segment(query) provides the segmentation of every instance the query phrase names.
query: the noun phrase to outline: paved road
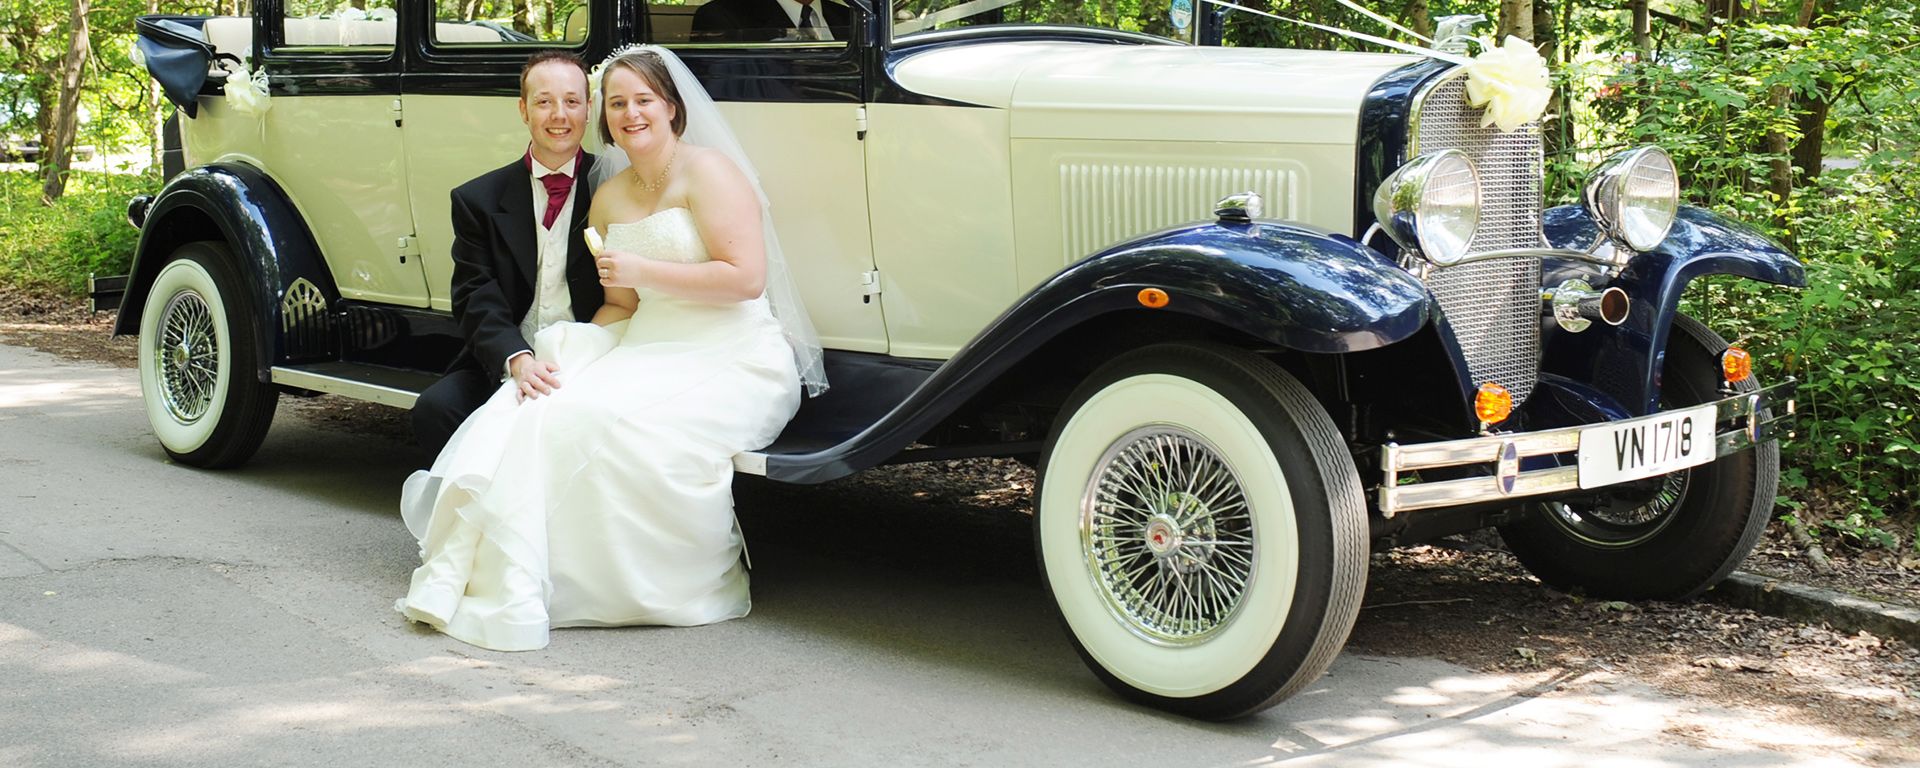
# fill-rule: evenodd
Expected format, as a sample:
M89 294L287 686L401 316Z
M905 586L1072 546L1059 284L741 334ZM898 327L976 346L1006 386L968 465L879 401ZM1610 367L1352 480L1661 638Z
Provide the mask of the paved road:
M1816 731L1760 725L1709 704L1667 698L1631 681L1545 671L1533 676L1485 675L1428 659L1341 657L1330 676L1290 703L1240 723L1201 724L1131 707L1108 694L1073 656L1032 573L1023 520L934 520L897 501L877 508L856 490L743 487L740 501L755 560L755 612L747 619L700 629L562 630L546 651L514 655L482 651L408 626L391 610L417 555L395 512L397 487L417 457L393 440L327 428L283 413L260 456L245 470L207 473L168 463L147 433L134 374L0 345L0 766L183 765L1165 765L1453 765L1616 766L1845 764L1829 752L1847 742ZM1789 753L1753 748L1751 741L1802 745Z

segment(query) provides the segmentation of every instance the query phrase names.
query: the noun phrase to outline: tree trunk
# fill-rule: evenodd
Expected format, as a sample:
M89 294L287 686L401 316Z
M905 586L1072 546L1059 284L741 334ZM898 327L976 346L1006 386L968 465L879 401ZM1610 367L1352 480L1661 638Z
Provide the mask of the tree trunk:
M1651 53L1650 20L1649 0L1631 0L1630 4L1632 31L1634 46L1640 63L1646 63L1649 59Z
M91 0L73 0L70 45L60 73L61 90L55 118L52 143L41 147L47 161L42 164L45 175L41 204L49 206L63 194L72 151L72 145L77 129L77 115L87 56L91 46L88 39L87 14Z
M1563 86L1556 84L1553 89L1543 121L1543 150L1550 163L1570 144L1570 127L1571 117L1566 108L1567 101ZM1554 15L1555 5L1547 0L1535 0L1533 10L1534 41L1550 71L1558 71L1560 57L1559 38ZM1559 0L1564 4L1571 0Z
M1792 156L1793 165L1799 169L1802 179L1809 181L1818 178L1822 170L1824 147L1825 121L1832 103L1825 93L1809 95L1796 93L1793 104L1795 118L1799 131L1799 140L1793 145ZM1810 29L1820 10L1820 0L1802 0L1796 19L1799 26Z
M1793 146L1793 165L1799 169L1803 179L1810 181L1820 176L1824 157L1824 143L1825 123L1831 104L1823 99L1796 98L1796 120L1799 126L1800 139Z
M1420 35L1431 38L1434 33L1430 0L1408 0L1402 14L1405 25Z
M1785 228L1788 224L1786 215L1795 182L1788 135L1784 131L1775 130L1767 133L1764 139L1764 150L1769 156L1768 188L1774 199L1776 223ZM1792 90L1786 86L1774 86L1771 90L1768 103L1775 112L1785 112L1793 107Z
M163 99L163 94L157 80L147 77L147 96L145 104L149 125L151 141L150 146L150 174L158 175L163 173L164 125L166 113L163 107L168 104ZM147 0L146 10L149 15L158 13L159 0Z
M1531 42L1535 39L1533 26L1534 13L1532 0L1501 0L1501 9L1496 41L1502 41L1509 35Z
M512 7L511 26L515 31L525 34L532 35L534 31L530 22L530 13L529 0L513 0Z

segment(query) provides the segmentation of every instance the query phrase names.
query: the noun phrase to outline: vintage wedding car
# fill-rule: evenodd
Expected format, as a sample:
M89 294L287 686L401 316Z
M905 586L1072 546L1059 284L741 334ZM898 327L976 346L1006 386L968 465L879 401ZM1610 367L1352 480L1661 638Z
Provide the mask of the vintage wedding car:
M257 0L252 18L150 17L141 21L143 58L179 109L166 186L129 206L142 235L132 273L100 296L123 302L115 332L140 335L140 374L154 433L175 460L208 468L241 464L261 445L280 393L329 393L407 407L461 346L449 303L449 188L524 151L514 100L518 63L538 47L566 47L591 62L634 40L672 46L717 97L762 172L779 231L828 350L832 391L810 402L773 447L737 458L738 470L789 483L823 483L882 463L993 455L1037 459L1037 559L1073 643L1097 677L1133 700L1206 719L1243 716L1298 692L1322 673L1345 641L1362 598L1370 550L1495 525L1521 560L1551 586L1610 596L1680 599L1712 586L1745 556L1769 517L1792 384L1758 385L1748 356L1676 309L1690 280L1719 272L1789 286L1805 281L1796 259L1752 230L1679 202L1675 167L1654 147L1621 153L1593 170L1584 205L1542 210L1542 143L1536 126L1482 127L1460 68L1428 57L1218 47L1225 10L1170 0L1151 21L1161 35L1029 20L1015 0L848 1L851 21L823 36L729 43L693 34L694 3L589 0L548 30L462 17L463 3L405 0L364 9ZM221 94L237 58L266 74L266 111L237 109Z

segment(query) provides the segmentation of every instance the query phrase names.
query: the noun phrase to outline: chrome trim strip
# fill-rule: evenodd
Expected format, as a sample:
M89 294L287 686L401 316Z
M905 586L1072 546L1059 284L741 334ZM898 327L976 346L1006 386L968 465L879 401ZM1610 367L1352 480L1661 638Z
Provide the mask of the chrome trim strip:
M1399 512L1568 491L1580 490L1578 466L1561 466L1515 473L1510 468L1495 475L1400 485L1400 473L1446 467L1495 464L1512 461L1515 453L1521 458L1573 453L1579 449L1581 430L1606 425L1602 423L1555 429L1410 445L1389 443L1381 448L1382 481L1377 502L1384 517L1391 518ZM1797 414L1793 395L1798 381L1789 379L1753 392L1743 392L1714 402L1717 422L1745 418L1749 423L1715 435L1716 459L1789 434ZM1781 411L1763 422L1749 417L1768 407ZM1660 419L1665 412L1610 423L1615 425Z
M419 393L396 388L345 379L284 367L272 367L271 372L271 381L276 384L343 396L403 409L412 409Z
M1614 259L1598 256L1589 252L1568 249L1550 248L1523 248L1481 252L1468 255L1461 260L1447 266L1454 266L1495 259L1523 257L1555 257L1576 260L1610 268L1618 266Z

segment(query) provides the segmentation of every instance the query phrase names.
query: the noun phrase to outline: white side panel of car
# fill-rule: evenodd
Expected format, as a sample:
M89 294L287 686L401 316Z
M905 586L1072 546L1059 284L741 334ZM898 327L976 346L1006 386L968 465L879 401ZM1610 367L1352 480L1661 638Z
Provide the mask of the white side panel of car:
M1008 176L1007 113L1001 109L875 103L869 106L868 183L872 198L874 243L883 286L891 353L899 357L947 359L1016 299L1013 193Z
M409 160L407 171L410 202L433 309L451 311L450 289L452 272L450 191L458 185L509 162L526 152L529 137L517 109L517 99L511 96L405 95L405 115L403 133Z
M772 217L793 275L825 348L876 353L888 352L888 338L880 301L866 292L861 279L874 268L862 143L857 134L858 106L853 104L728 102L719 105L759 173L772 207Z
M1350 144L1238 144L1187 142L1074 141L1015 139L1013 145L1015 231L1019 239L1019 286L1025 291L1071 263L1127 239L1177 225L1208 220L1218 199L1234 193L1254 190L1264 197L1264 218L1310 224L1335 231L1349 231L1352 219L1354 147Z
M265 137L260 157L302 213L325 255L342 297L422 308L428 304L426 281L420 258L403 257L401 239L413 234L400 127L395 126L395 96L330 95L323 97L275 97L265 119ZM226 114L221 119L248 122L251 118Z

